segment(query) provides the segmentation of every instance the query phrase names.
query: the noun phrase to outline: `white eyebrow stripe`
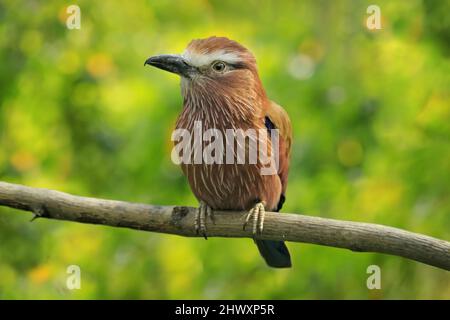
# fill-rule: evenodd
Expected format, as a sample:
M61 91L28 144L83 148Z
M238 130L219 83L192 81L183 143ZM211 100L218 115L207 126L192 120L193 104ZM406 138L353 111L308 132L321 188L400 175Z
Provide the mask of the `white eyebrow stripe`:
M209 53L198 53L194 52L186 51L181 56L188 61L187 62L196 67L206 66L217 60L223 61L232 64L238 62L242 60L240 56L235 53L219 50L221 51L216 51Z

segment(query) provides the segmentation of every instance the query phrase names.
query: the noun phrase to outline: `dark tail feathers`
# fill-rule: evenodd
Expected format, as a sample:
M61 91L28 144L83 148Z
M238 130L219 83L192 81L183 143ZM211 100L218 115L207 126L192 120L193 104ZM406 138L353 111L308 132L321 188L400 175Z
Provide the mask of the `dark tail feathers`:
M254 240L258 248L260 253L270 267L279 268L287 268L291 267L291 261L290 254L284 242L283 241L261 240Z

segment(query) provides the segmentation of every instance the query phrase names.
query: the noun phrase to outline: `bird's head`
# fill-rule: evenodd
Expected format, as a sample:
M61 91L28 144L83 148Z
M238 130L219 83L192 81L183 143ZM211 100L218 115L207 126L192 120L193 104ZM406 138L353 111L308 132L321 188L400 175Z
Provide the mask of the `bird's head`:
M252 53L242 45L234 41L224 37L211 37L209 38L192 40L182 54L178 55L159 55L148 58L145 62L145 65L150 65L180 75L181 79L182 91L185 98L190 95L217 95L248 97L265 96L258 74L256 61Z

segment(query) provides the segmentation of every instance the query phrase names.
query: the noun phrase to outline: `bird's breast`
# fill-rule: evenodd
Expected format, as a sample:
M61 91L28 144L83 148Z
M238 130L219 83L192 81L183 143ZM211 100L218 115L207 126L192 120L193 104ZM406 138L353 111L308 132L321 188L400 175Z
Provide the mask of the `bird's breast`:
M181 161L181 167L187 178L194 195L200 200L205 202L214 209L229 210L246 210L252 207L257 201L265 201L269 210L276 208L281 192L281 183L277 174L262 174L262 164L257 160L250 161L249 150L251 139L246 139L244 147L235 140L231 148L227 135L238 130L245 132L249 129L257 131L264 128L263 122L254 124L241 122L236 119L229 119L217 117L211 118L202 114L196 116L191 114L187 115L181 114L178 120L176 127L187 131L190 136L191 156L183 158L190 161ZM242 159L238 154L238 148L245 148L245 158L242 164ZM210 128L216 132L214 139L210 139ZM213 157L213 161L208 161L208 156ZM223 152L219 157L215 152Z

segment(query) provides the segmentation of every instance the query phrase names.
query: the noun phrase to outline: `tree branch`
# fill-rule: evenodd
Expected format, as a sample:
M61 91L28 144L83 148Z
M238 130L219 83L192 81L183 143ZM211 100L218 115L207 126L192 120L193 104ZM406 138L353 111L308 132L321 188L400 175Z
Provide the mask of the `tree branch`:
M264 232L258 238L263 239L293 241L343 248L361 252L376 252L394 255L414 260L450 271L450 242L395 228L381 225L330 219L294 214L267 212L265 217ZM82 197L45 189L33 188L10 183L0 182L0 205L32 212L38 217L120 227L192 237L197 237L194 228L195 208L180 206L158 206ZM208 237L253 237L250 230L244 231L242 227L247 212L214 211L215 223L208 222Z

